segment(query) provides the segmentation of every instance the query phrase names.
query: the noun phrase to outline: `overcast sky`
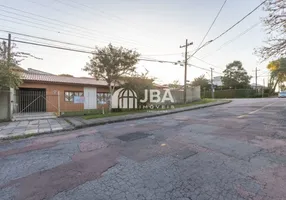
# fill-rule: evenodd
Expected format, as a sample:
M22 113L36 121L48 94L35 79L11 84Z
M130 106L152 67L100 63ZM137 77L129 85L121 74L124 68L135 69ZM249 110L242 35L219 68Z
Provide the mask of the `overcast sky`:
M196 49L208 29L224 0L107 0L103 1L95 0L0 0L0 29L79 44L89 47L104 46L110 43L128 48L136 49L144 57L173 61L183 60L183 50L178 47L184 44L186 38L195 45L189 47L190 53ZM261 21L261 19L266 13L260 8L240 24L218 40L210 44L197 53L196 57L216 66L214 76L219 76L227 64L235 60L240 60L249 74L253 76L255 67L260 69L257 75L262 75L258 80L259 84L263 82L264 77L267 82L266 63L260 63L258 58L254 53L254 48L260 47L266 37L261 23L256 26L247 33L226 45L221 46ZM21 67L26 68L32 68L56 74L71 74L75 76L88 76L86 72L81 70L89 58L88 54L77 53L22 44L17 44L19 51L28 52L44 60L38 60L30 58L22 62ZM205 41L206 42L214 38L228 28L261 3L261 0L228 0L220 15ZM183 67L170 64L140 62L137 67L139 72L147 68L151 77L156 77L158 83L166 83L178 80L183 84L184 72ZM190 80L204 73L208 79L211 74L204 70L193 67L188 67L188 79ZM12 39L37 41L38 42L62 46L66 45L24 37L12 34ZM210 68L211 66L192 57L190 63L203 68ZM0 32L0 37L7 37L7 33ZM92 49L80 47L72 47L89 51Z

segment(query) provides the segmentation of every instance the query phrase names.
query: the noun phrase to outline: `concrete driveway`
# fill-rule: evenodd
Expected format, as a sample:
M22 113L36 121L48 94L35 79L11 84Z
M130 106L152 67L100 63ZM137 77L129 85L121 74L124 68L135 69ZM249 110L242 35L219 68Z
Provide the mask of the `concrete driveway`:
M51 136L43 136L25 140L0 143L0 195L1 199L39 199L68 200L78 199L107 200L112 199L116 200L159 199L165 200L172 199L186 200L205 199L252 199L256 200L267 199L286 199L286 106L286 99L240 99L224 105L159 117L87 128Z

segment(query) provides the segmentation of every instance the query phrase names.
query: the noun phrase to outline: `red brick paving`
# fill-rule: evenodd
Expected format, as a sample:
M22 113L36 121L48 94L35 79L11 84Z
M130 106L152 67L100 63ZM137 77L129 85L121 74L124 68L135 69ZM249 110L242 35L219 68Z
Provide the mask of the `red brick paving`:
M56 167L45 171L34 173L28 176L14 180L0 188L4 188L13 185L19 184L19 193L16 197L16 200L19 199L32 200L47 199L52 197L58 193L67 190L71 189L88 181L90 181L100 177L103 172L117 163L116 158L118 154L117 149L107 148L99 152L86 152L89 154L86 156L82 153L71 162Z

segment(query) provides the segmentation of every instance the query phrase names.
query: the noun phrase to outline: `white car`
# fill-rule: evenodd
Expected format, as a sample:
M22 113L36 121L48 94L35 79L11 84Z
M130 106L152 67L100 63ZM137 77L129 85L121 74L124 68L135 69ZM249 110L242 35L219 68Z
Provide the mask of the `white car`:
M286 91L282 91L278 93L278 98L286 98Z

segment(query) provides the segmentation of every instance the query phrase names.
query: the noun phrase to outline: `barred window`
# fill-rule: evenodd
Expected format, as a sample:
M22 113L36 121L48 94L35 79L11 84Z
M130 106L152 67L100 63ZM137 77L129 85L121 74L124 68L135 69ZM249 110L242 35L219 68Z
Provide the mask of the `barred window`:
M110 99L110 93L97 93L97 103L100 104L107 104Z
M84 96L84 93L82 92L77 92L65 91L64 95L65 93L65 101L69 102L73 102L74 100L74 96Z

